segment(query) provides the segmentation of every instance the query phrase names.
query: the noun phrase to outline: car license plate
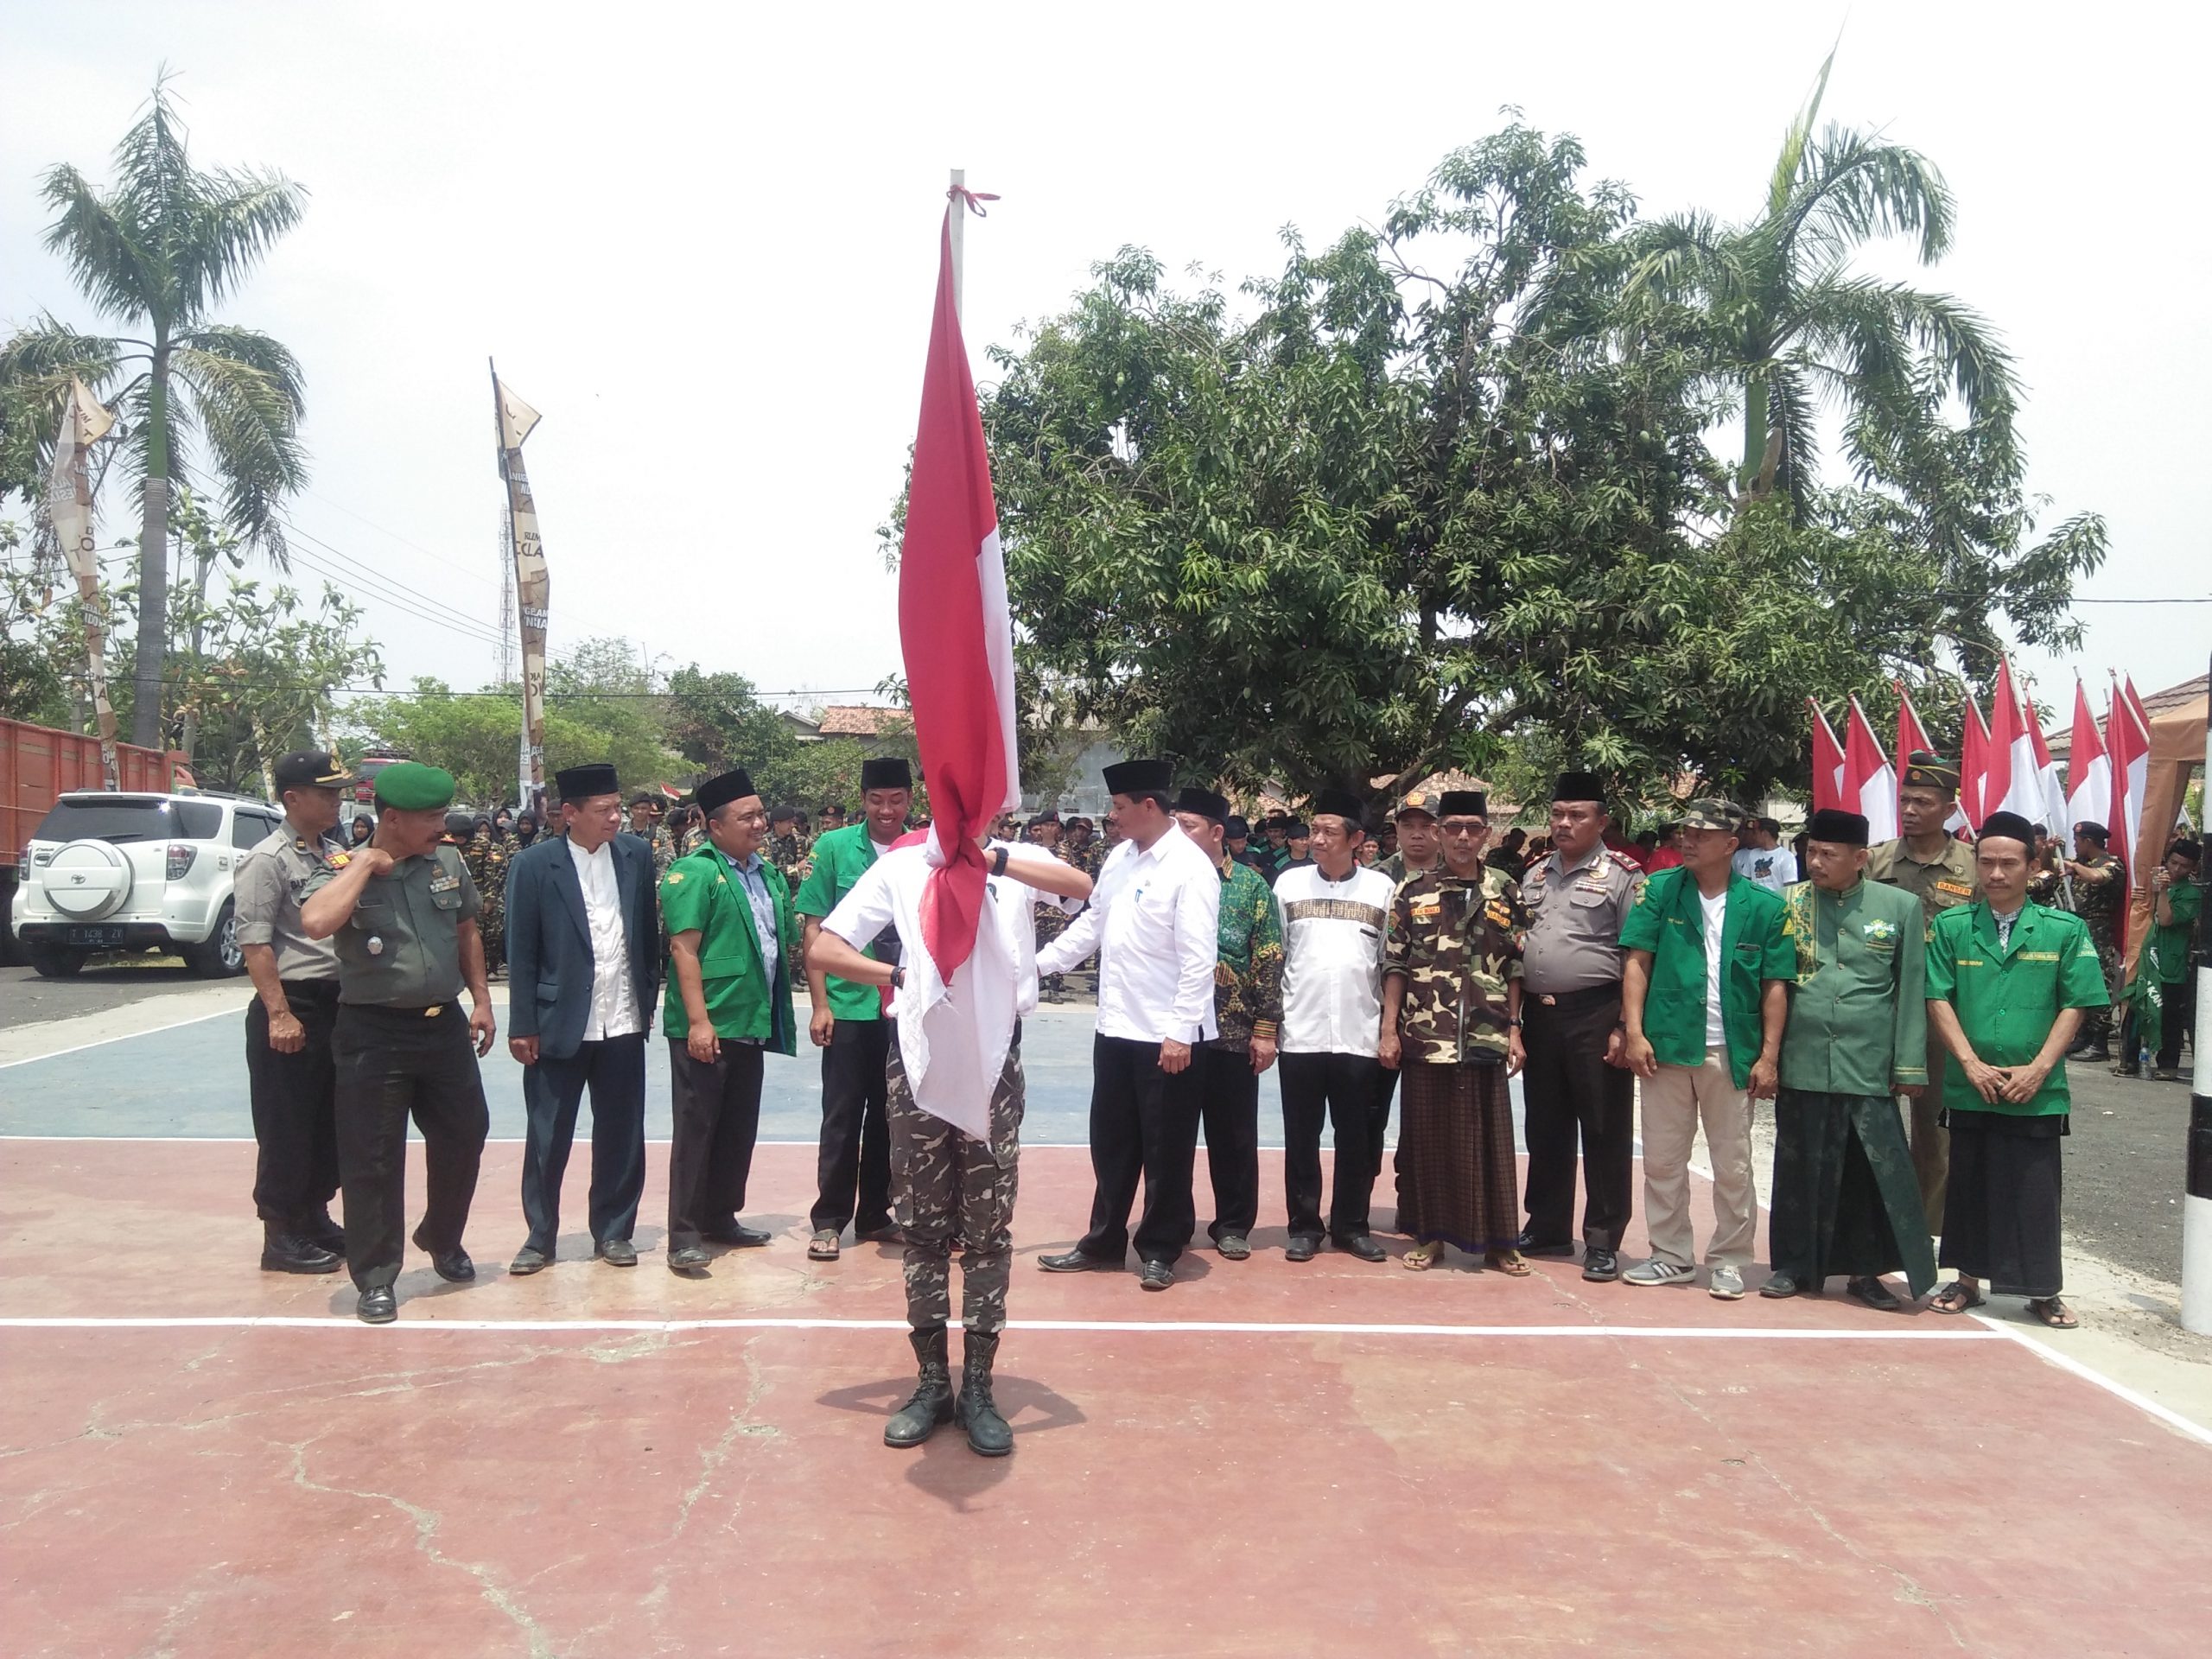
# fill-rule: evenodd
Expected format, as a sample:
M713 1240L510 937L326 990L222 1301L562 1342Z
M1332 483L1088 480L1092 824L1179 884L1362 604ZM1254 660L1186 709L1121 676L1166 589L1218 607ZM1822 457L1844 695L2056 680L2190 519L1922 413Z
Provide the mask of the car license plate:
M120 947L124 942L124 930L119 927L79 926L70 929L69 937L71 944L75 947L93 950L113 949Z

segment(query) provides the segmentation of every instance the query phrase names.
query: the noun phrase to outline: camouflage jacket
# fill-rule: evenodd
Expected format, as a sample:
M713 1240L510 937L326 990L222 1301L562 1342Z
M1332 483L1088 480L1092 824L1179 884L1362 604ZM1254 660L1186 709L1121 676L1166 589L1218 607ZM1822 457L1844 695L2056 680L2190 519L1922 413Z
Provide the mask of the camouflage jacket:
M1219 909L1214 994L1218 1035L1215 1046L1241 1048L1255 1034L1274 1038L1281 1017L1282 938L1280 915L1268 881L1249 866L1231 859L1224 875Z
M513 849L510 843L500 842L486 831L480 831L459 849L465 865L478 890L480 901L487 908L502 905L509 859Z
M2126 895L2126 884L2121 878L2122 866L2109 852L2094 860L2084 856L2075 862L2105 873L2103 880L2087 880L2077 873L2072 879L2073 910L2088 926L2092 940L2101 947L2115 944L2117 923Z
M762 856L784 874L788 886L795 892L810 869L810 842L795 833L771 837L762 850Z
M1406 981L1398 1024L1406 1062L1503 1061L1509 1048L1508 982L1522 975L1521 950L1529 923L1517 883L1502 873L1485 870L1474 878L1458 878L1440 870L1410 876L1397 888L1384 958L1384 975Z

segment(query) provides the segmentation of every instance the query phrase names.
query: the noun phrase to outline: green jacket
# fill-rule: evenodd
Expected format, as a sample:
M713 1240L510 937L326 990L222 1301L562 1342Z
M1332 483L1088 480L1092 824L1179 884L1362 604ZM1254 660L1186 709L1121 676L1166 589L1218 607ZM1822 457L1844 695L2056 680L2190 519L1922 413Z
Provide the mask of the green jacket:
M2025 902L2005 948L1999 949L1995 918L1986 899L1939 912L1929 926L1925 988L1928 1001L1950 1002L1969 1046L1982 1064L2000 1067L2026 1064L2039 1052L2062 1009L2105 1007L2109 1001L2095 946L2080 918ZM2064 1064L2055 1064L2038 1094L2028 1103L1985 1102L1969 1084L1957 1058L1946 1054L1941 1104L1947 1108L2025 1116L2063 1115L2071 1108Z
M1620 943L1624 949L1649 951L1653 957L1643 1020L1643 1030L1660 1064L1693 1067L1703 1065L1707 1052L1706 961L1700 898L1695 878L1686 865L1650 876L1621 927ZM1796 956L1783 932L1783 899L1769 890L1732 873L1726 893L1722 940L1722 1021L1733 1082L1744 1088L1763 1045L1761 1000L1764 982L1795 980Z
M820 920L829 916L878 856L865 819L823 834L813 842L810 870L798 887L793 906L800 915ZM828 1005L836 1020L871 1021L882 1017L882 995L877 987L853 982L833 975L825 976ZM873 960L881 959L872 942L861 947L861 953Z
M663 924L670 936L697 930L703 994L713 1029L722 1039L755 1040L788 1056L796 1051L796 1023L791 1006L791 975L798 960L799 934L787 886L773 865L762 859L762 875L776 911L779 957L772 984L766 974L752 907L741 883L732 876L726 856L709 843L671 865L659 887ZM690 1023L678 980L672 969L669 973L662 1020L665 1035L680 1042L689 1037Z
M1793 1090L1863 1096L1886 1096L1898 1086L1926 1084L1925 925L1921 900L1905 889L1863 880L1847 893L1830 893L1805 880L1786 888L1784 931L1794 949L1797 969L1780 1058L1780 1082Z

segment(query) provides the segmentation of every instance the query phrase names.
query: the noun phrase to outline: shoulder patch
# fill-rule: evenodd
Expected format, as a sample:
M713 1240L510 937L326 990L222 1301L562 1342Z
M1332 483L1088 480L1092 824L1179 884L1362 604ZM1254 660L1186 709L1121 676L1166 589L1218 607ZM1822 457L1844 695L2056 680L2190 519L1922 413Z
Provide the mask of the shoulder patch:
M664 879L665 884L670 885L680 884L685 878L683 872L679 869L671 869L666 874Z
M352 854L346 850L337 850L328 855L326 862L332 869L343 869L351 861Z

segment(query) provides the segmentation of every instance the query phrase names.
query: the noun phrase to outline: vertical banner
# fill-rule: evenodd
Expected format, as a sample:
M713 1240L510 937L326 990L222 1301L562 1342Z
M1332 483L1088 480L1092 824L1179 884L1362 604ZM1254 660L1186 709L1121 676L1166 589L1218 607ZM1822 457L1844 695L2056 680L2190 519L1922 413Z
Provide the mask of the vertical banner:
M541 804L544 782L544 699L550 579L521 448L540 415L502 385L493 368L501 476L507 487L510 540L513 556L520 643L524 721L518 779L523 804L536 810Z
M109 698L105 662L105 605L100 595L89 463L90 447L109 432L115 417L74 378L63 409L48 484L48 518L55 538L77 583L86 645L91 691L97 716L106 789L119 788L116 718Z

